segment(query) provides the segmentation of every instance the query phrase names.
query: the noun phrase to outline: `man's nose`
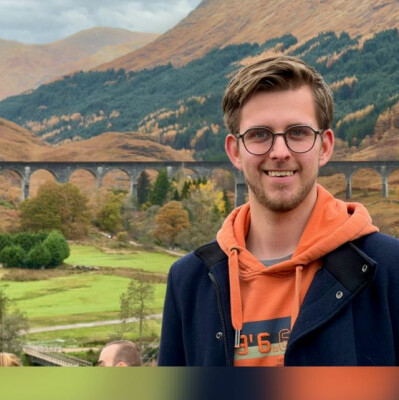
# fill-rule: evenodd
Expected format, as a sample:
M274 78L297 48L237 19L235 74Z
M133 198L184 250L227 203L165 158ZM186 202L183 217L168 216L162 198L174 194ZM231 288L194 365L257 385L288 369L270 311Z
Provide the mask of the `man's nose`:
M270 157L272 158L279 159L283 159L287 158L291 156L291 153L282 135L276 135L274 138L274 142L270 151Z

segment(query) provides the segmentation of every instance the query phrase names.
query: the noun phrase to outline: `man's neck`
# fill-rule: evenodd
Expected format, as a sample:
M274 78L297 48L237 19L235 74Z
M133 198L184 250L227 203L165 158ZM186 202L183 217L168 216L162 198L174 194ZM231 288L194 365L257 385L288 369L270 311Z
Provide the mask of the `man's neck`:
M250 200L251 214L251 224L246 239L246 247L253 255L259 259L273 259L283 257L294 253L311 214L317 198L316 190L310 196L295 209L287 212L277 213L266 208L255 201Z

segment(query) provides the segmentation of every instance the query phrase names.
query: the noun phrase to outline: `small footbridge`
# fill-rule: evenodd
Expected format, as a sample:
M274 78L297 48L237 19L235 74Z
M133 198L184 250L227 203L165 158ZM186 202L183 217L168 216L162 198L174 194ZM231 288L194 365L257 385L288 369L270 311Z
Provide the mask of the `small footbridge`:
M43 366L52 366L73 367L88 366L92 366L93 363L60 353L61 349L56 348L52 348L37 346L24 346L23 351L29 359L30 365Z

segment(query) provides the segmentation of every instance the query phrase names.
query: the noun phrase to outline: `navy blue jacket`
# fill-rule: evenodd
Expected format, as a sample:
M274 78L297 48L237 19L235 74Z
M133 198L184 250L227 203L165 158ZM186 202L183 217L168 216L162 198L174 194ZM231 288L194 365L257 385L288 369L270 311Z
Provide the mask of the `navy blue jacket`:
M399 364L399 240L380 233L373 233L355 241L343 245L323 258L323 266L317 273L306 295L288 341L285 357L285 366L394 366ZM159 366L232 366L234 354L233 348L234 334L231 321L227 258L216 242L212 242L179 259L170 269L165 301L159 359Z

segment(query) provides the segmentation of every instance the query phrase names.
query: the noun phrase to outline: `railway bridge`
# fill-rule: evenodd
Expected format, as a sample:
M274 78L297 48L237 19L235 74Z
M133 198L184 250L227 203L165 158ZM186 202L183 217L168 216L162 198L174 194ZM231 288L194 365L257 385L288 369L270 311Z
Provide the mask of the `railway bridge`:
M74 172L78 170L87 170L95 177L97 187L101 186L104 176L111 171L120 170L126 173L130 180L130 194L135 197L137 180L142 171L154 169L158 170L165 168L169 177L173 177L179 170L190 170L197 176L209 177L214 169L222 169L231 172L235 178L235 203L239 205L245 203L246 185L242 172L233 167L230 162L163 161L145 162L119 161L72 161L68 162L30 161L0 161L0 173L8 170L16 172L21 178L22 199L29 197L30 180L33 173L39 170L48 170L59 183L66 183ZM327 176L339 173L344 174L346 179L346 198L352 198L352 178L354 173L360 169L368 168L377 171L382 181L382 197L388 197L388 177L394 170L399 169L399 161L331 161L320 170L319 176Z

